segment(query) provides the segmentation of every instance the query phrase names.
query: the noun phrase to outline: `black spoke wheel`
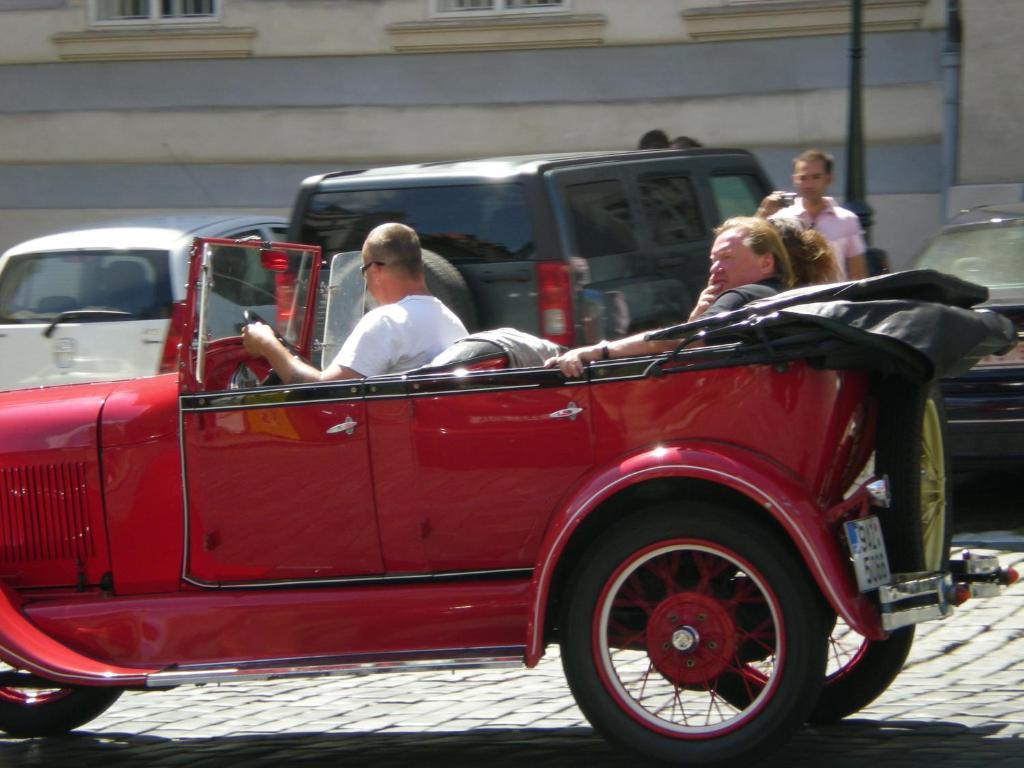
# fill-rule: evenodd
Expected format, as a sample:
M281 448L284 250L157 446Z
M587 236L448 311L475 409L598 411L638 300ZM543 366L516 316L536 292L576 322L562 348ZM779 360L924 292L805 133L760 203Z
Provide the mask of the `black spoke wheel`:
M791 545L773 529L731 509L703 503L690 503L683 507L665 505L634 515L611 528L594 543L578 565L565 595L561 642L563 667L576 701L593 726L616 745L654 759L700 765L757 756L787 740L805 720L823 680L826 647L820 599Z

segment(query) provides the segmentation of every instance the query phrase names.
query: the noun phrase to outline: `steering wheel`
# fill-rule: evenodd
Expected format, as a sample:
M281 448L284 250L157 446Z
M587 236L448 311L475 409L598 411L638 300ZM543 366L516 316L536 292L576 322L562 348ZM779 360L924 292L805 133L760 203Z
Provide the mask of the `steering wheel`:
M280 334L276 327L256 312L245 308L242 312L243 320L246 325L254 323L261 323L268 326L274 334L276 339L293 355L300 355L297 347Z
M275 337L291 354L300 356L297 347L280 334L273 324L269 322L256 312L245 308L242 312L243 320L246 325L253 323L262 323L268 326L274 334ZM270 386L282 383L280 377L273 369L260 384L265 386Z

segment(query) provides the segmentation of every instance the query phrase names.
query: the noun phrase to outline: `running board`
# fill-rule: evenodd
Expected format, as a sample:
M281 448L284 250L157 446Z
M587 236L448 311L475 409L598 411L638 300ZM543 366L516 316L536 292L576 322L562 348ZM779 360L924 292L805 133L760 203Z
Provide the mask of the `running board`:
M146 688L162 688L190 684L202 684L235 681L251 681L343 675L361 675L388 672L404 672L523 667L524 663L525 645L508 647L414 653L362 654L343 656L245 661L234 663L181 665L148 675L145 682Z
M956 606L973 597L991 597L999 595L1004 587L1017 581L1019 575L1014 568L1002 568L996 555L981 555L965 552L962 559L949 561L949 572L894 574L892 583L878 588L878 595L883 629L889 631L925 621L947 618Z

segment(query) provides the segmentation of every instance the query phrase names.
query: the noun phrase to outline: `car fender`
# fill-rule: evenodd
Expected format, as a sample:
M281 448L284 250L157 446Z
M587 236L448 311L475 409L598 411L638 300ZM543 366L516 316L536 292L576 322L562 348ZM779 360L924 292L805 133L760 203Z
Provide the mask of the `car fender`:
M734 490L757 504L778 523L793 543L825 598L840 616L855 630L872 639L881 638L877 608L857 590L852 571L823 510L812 500L801 481L769 458L733 444L708 441L689 441L648 448L602 468L588 476L555 514L545 533L534 568L529 599L526 664L530 667L537 663L543 653L544 620L554 573L569 542L581 523L605 501L629 487L657 478L671 477L703 480Z
M83 655L67 647L42 631L26 618L21 609L21 601L14 590L0 582L0 657L5 663L51 681L68 685L129 686L144 685L147 675L157 672L158 668L127 668L109 664Z

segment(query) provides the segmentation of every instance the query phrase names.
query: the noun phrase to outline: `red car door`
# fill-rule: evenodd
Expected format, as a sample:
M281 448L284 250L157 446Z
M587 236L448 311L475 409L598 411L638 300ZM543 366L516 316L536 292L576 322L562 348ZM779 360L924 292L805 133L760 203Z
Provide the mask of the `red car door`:
M307 298L316 281L318 250L301 247L200 240L194 252L191 283L196 286L187 315L198 331L186 324L185 339L192 339L180 396L182 453L185 481L185 579L200 585L245 584L320 580L379 573L383 564L375 519L363 384L356 381L286 387L261 384L267 365L246 355L239 336L245 310L256 313L308 357L313 312Z
M578 381L567 385L555 370L526 369L413 381L371 384L367 406L379 525L388 572L418 572L486 571L531 568L546 523L559 502L593 463L588 386Z
M304 393L317 400L269 406L259 403L260 395L207 395L202 405L193 398L183 398L183 450L185 459L188 532L186 578L203 584L321 579L381 572L382 564L375 520L364 405L359 385L315 387Z

